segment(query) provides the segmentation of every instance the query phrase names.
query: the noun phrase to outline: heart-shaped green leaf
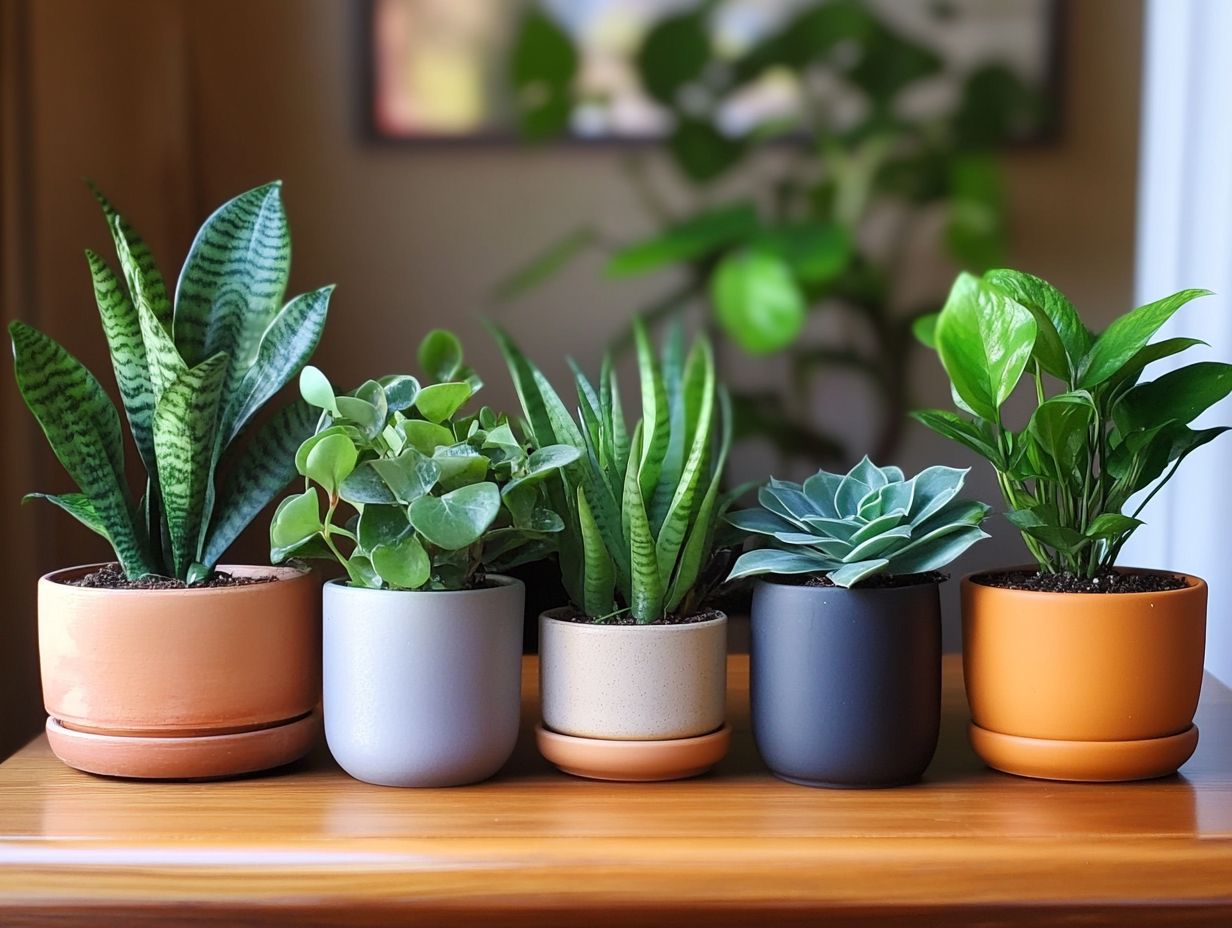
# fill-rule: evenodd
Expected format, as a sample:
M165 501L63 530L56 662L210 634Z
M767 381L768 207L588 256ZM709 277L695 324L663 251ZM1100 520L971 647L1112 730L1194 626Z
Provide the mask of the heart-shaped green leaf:
M453 433L447 428L441 425L419 419L408 419L400 423L398 427L405 437L408 444L420 453L431 456L438 447L452 445L455 441Z
M434 487L441 476L442 470L438 463L409 446L396 457L371 461L370 465L381 477L399 501L407 504L426 494Z
M282 562L298 547L322 531L319 496L315 487L310 487L302 493L287 497L278 506L270 525L271 561L276 564Z
M470 384L463 382L438 383L423 388L416 397L415 406L428 422L440 423L450 418L474 394Z
M442 329L437 329L428 333L421 343L418 352L418 358L421 369L436 381L441 383L454 380L462 369L463 355L461 343L453 333Z
M317 483L331 496L336 494L341 484L354 471L358 458L358 452L348 435L335 433L323 436L312 445L305 458L301 474Z
M430 560L420 541L414 534L410 533L389 544L382 544L374 548L371 555L371 564L378 575L391 587L399 589L418 589L428 581L431 571Z

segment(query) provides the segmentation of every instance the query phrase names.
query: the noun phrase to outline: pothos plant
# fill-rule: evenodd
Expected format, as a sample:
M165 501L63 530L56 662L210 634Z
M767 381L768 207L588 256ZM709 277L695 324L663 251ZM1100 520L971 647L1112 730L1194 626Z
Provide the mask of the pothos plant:
M1160 328L1184 305L1210 291L1187 289L1127 312L1097 335L1088 329L1069 300L1055 287L1032 275L1002 268L978 277L960 274L942 311L916 327L921 340L935 348L949 377L958 413L936 410L915 412L914 417L937 433L961 443L992 463L1008 507L1007 517L1019 530L1042 571L1092 577L1111 568L1129 537L1142 524L1138 516L1189 453L1226 431L1228 427L1190 428L1195 417L1232 392L1232 365L1205 360L1176 368L1152 380L1143 380L1146 367L1203 343L1194 338L1174 337L1151 342ZM1004 422L1002 411L1008 399L1023 382L1036 405L1025 427L1015 429ZM1131 498L1148 489L1127 514Z
M575 366L577 419L549 382L504 333L496 332L533 435L539 443L558 442L577 451L578 459L562 468L547 486L554 506L566 519L559 552L563 583L573 604L594 621L603 622L627 611L639 625L698 613L707 593L723 579L723 567L714 563L716 531L731 499L721 492L721 481L731 439L730 410L725 390L717 384L711 347L705 338L697 338L686 356L682 331L675 327L659 360L640 319L634 325L643 416L629 433L622 408L618 380L609 359L604 362L597 387Z
M294 453L294 466L305 479L305 491L282 500L270 525L271 559L277 564L290 557L330 557L343 566L353 586L402 590L460 590L480 585L486 571L500 571L547 556L555 547L554 537L565 528L561 517L548 504L543 482L579 456L573 447L554 443L529 451L506 417L484 407L469 416L458 413L483 384L464 363L461 345L452 333L437 329L426 336L419 349L420 367L437 382L426 384L407 374L367 381L349 394L337 394L323 373L310 365L300 377L301 396L320 411L319 429Z
M1005 202L995 150L1039 131L1045 120L1044 96L1004 61L993 58L959 67L916 30L904 30L877 4L848 0L786 4L673 3L664 8L629 55L629 70L644 96L641 107L656 114L666 127L663 153L687 183L659 185L649 164L656 150L636 147L625 153L630 195L649 220L648 234L632 239L591 220L566 233L500 284L497 297L510 300L542 284L580 256L598 254L610 280L660 275L664 288L637 314L651 322L696 310L726 345L755 356L774 355L784 359L790 376L783 385L733 391L735 438L769 440L781 453L813 462L847 457L842 439L819 423L810 397L817 375L837 372L866 387L877 405L875 457L893 455L910 405L903 356L912 349L912 319L936 309L940 294L908 293L896 285L923 237L932 237L959 266L979 271L998 264L1006 243ZM622 99L601 86L605 69L588 69L559 2L527 3L508 67L519 124L524 136L540 142L603 121ZM743 47L726 26L735 6L744 6L745 27L774 16L760 7L783 6L784 19ZM910 101L946 85L957 90L953 104L923 112ZM965 15L952 4L920 4L940 31ZM758 121L748 119L750 98L783 101ZM731 175L754 164L734 193Z
M57 342L20 321L10 324L17 380L22 396L79 493L27 495L51 501L108 541L129 580L152 574L173 577L191 584L206 579L233 540L294 476L293 451L313 430L317 414L297 399L258 428L250 428L254 414L308 361L324 328L332 285L283 302L290 266L290 237L277 181L231 199L206 220L193 242L172 296L145 242L100 193L95 191L115 244L122 277L97 253L86 251L95 296L130 431L147 475L141 502L133 502L126 475L119 415L99 381ZM235 443L247 431L253 432L246 443Z

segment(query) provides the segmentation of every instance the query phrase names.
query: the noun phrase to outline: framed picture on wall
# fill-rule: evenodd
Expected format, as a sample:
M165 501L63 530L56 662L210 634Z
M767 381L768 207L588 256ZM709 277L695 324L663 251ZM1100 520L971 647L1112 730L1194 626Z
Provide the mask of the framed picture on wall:
M697 8L697 0L365 0L362 16L365 127L379 139L404 141L512 139L517 135L518 92L512 64L529 12L542 13L567 40L572 49L571 100L563 137L581 140L604 141L658 140L670 132L674 115L644 87L637 58L644 39L657 23ZM1047 115L1021 133L1028 141L1050 133L1056 123L1060 21L1055 0L842 0L860 3L889 34L936 54L943 66L900 103L916 115L953 104L970 72L992 63L1038 94ZM860 105L849 88L826 88L808 72L771 67L715 104L715 124L733 137L790 117L825 96L840 118L844 106ZM713 76L725 66L736 69L783 33L799 30L802 19L833 0L721 0L707 17ZM837 44L834 55L854 53Z

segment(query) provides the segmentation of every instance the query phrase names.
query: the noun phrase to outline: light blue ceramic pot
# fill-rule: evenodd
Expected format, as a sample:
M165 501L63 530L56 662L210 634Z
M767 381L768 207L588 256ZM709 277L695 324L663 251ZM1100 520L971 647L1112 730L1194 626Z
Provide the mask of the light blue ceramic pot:
M324 586L323 633L323 696L326 736L329 749L342 768L354 778L379 785L407 787L458 786L490 778L505 764L514 748L519 729L524 587L520 580L490 575L491 587L465 591L394 591L357 588L335 579Z

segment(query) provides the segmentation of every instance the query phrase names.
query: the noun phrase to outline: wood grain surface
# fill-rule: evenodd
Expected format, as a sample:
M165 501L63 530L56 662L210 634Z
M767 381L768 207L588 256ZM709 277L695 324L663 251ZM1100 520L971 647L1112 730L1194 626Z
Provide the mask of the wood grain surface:
M735 731L732 754L709 776L673 784L608 784L558 774L536 755L530 736L537 703L534 657L524 667L524 728L515 757L499 776L480 786L446 790L401 790L369 786L346 777L322 748L305 761L275 774L219 783L148 783L97 778L66 769L39 738L0 767L0 922L1 926L360 925L770 925L1232 925L1232 694L1208 677L1198 720L1203 735L1197 752L1178 777L1144 783L1093 786L1026 780L982 768L965 742L966 710L957 658L946 658L942 745L922 784L877 792L814 790L777 781L761 766L748 728L747 657L734 656L730 666L730 715Z

